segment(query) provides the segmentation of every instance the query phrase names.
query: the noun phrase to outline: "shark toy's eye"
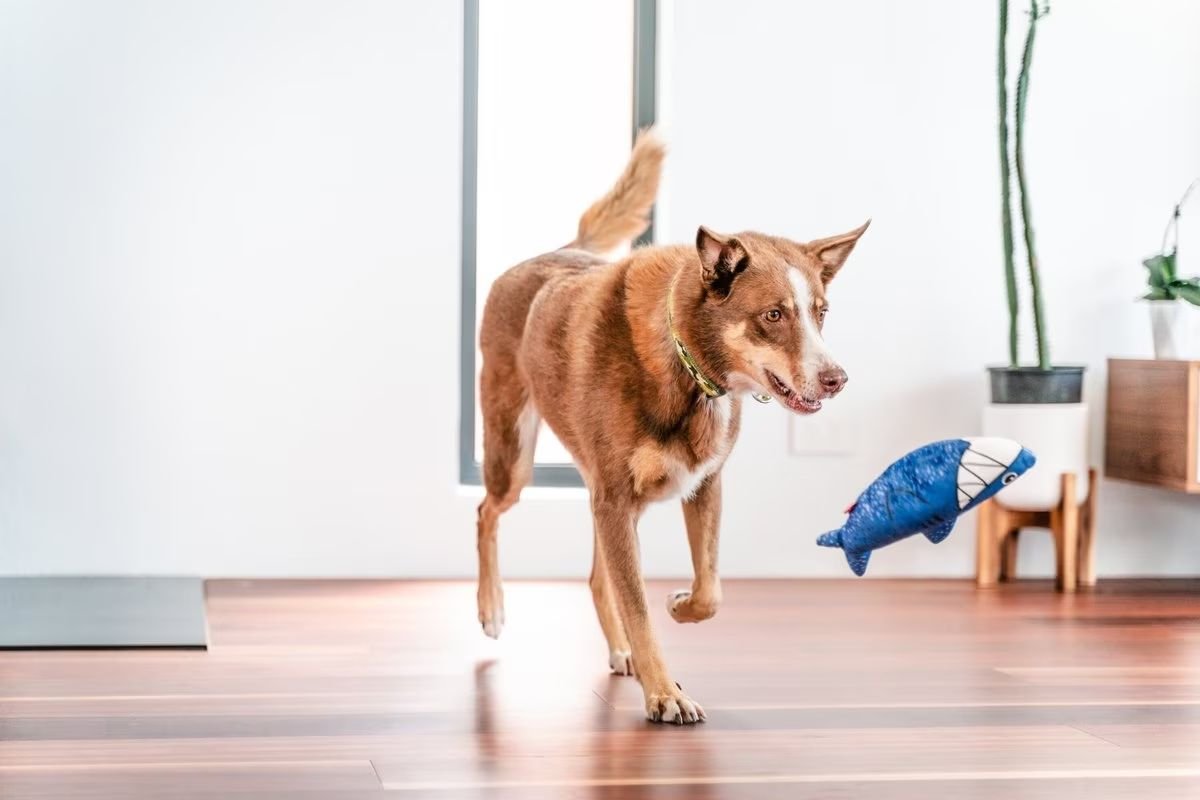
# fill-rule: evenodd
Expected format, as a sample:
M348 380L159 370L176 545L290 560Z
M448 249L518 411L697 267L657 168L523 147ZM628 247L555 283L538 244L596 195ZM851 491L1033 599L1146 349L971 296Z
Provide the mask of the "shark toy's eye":
M1002 476L1001 480L1002 484L1006 486L1010 484L1017 479L1018 475L1012 472L1008 472Z

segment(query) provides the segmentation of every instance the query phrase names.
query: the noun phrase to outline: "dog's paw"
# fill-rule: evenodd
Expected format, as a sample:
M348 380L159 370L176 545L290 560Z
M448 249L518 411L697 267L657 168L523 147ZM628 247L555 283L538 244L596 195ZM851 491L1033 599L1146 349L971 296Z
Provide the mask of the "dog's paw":
M655 722L671 723L680 725L697 723L705 720L706 716L701 706L686 695L677 685L675 687L661 692L646 692L646 715L648 720Z
M670 615L678 622L687 621L680 618L679 606L691 597L691 591L682 589L670 592L667 596L667 609Z
M667 595L667 610L674 620L681 623L698 622L708 619L715 615L719 604L715 601L697 601L690 590L676 590Z
M478 618L484 633L489 637L495 639L499 638L505 619L502 589L499 584L490 589L486 589L481 585L478 595Z
M634 674L632 657L630 652L626 650L615 650L610 652L609 665L612 672L617 675L626 675L631 676Z

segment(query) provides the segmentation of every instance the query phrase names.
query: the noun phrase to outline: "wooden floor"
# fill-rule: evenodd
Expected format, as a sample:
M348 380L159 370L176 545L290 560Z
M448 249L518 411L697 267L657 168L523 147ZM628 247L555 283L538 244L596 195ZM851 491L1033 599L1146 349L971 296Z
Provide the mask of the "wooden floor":
M644 723L635 681L607 675L607 658L584 583L508 583L508 624L499 643L484 639L475 621L473 585L454 582L209 582L211 649L207 652L9 652L0 654L0 797L290 797L369 798L385 793L432 798L871 798L875 800L1022 798L1200 798L1200 582L1103 582L1096 592L1062 597L1040 582L976 591L970 582L838 581L727 582L725 605L714 621L684 627L671 622L659 602L674 584L653 584L655 616L675 678L707 708L709 722L692 728Z

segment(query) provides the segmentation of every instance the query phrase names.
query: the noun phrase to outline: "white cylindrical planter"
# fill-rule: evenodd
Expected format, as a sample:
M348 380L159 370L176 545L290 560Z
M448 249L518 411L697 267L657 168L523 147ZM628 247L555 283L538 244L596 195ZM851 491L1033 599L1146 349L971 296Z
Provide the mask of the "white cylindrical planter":
M1035 466L995 497L999 504L1013 510L1044 511L1058 506L1061 499L1061 474L1070 471L1076 472L1077 503L1087 498L1089 465L1088 452L1088 408L1086 403L1072 404L987 404L983 414L983 435L1012 439L1033 452L1037 459Z
M1150 312L1155 354L1156 359L1175 360L1186 360L1200 358L1200 308L1182 300L1151 300L1147 302Z

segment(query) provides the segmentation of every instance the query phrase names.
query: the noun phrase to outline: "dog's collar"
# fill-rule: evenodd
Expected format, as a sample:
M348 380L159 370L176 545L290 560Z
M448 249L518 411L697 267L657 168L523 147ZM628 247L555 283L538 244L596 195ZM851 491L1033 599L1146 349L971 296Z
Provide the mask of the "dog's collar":
M668 326L678 358L701 390L704 395L711 399L718 398L727 394L726 390L704 374L695 358L688 350L682 341L675 326L673 310L674 302L674 293L678 276L672 279L668 290L667 301L667 316ZM769 403L772 399L769 394L752 392L752 397L760 403Z
M677 280L677 276L671 282L667 297L667 319L669 329L677 355L683 365L703 393L710 398L717 398L726 394L726 390L709 378L704 374L695 358L688 350L682 341L675 326L673 310L675 287Z

